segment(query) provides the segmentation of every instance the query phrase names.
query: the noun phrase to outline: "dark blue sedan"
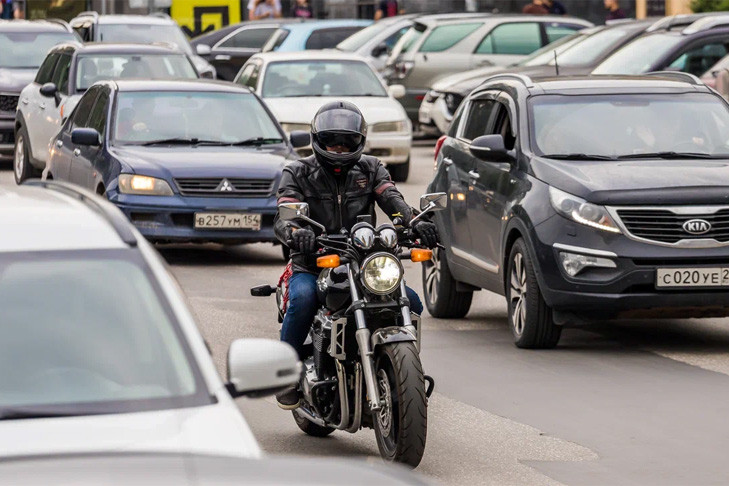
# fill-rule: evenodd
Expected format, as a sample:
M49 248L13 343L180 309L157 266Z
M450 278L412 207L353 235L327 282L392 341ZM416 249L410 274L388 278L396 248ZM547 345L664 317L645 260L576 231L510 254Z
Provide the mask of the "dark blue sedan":
M273 221L277 209L275 195L284 164L296 158L293 146L263 103L246 88L212 81L129 81L98 82L86 92L51 144L51 155L43 178L69 181L103 194L124 212L144 236L155 242L216 242L225 243L274 242ZM309 144L308 136L293 134L296 145Z

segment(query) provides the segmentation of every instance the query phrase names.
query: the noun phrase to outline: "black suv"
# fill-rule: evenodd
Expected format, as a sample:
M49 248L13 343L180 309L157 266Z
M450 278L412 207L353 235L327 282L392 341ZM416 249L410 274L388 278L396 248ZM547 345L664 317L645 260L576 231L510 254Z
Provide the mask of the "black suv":
M729 315L729 105L716 93L689 74L673 72L633 77L573 77L532 79L518 75L493 76L469 95L457 112L448 135L436 145L436 171L428 192L446 191L450 197L449 209L435 215L445 247L423 271L427 308L434 317L464 317L469 310L473 291L483 288L507 296L509 322L518 347L547 348L557 345L563 325L591 318L638 317L710 317Z

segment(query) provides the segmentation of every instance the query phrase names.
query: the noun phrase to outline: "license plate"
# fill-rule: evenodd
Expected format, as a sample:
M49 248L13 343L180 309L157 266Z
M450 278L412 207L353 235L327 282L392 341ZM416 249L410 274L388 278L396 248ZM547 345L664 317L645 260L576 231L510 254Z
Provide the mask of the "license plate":
M656 278L656 287L663 288L669 287L674 288L709 287L724 287L729 286L729 268L721 267L714 267L712 268L661 268L657 269Z
M194 227L197 229L241 229L260 230L261 224L261 215L248 213L196 213L194 217Z

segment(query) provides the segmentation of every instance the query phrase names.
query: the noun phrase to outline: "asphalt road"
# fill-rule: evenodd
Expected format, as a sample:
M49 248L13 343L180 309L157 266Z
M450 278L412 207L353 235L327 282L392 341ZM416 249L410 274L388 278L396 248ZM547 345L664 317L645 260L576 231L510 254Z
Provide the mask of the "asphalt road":
M725 319L596 323L588 327L565 330L560 347L549 351L527 351L514 348L507 325L503 298L480 291L468 317L462 320L439 320L424 316L423 360L426 372L436 379L436 391L430 402L427 447L419 472L444 484L641 484L726 484L729 480L729 463L725 460L729 444L729 321ZM252 285L276 282L283 264L279 249L264 244L240 247L186 246L160 248L188 296L222 374L229 342L240 337L278 337L274 299L252 298L248 291ZM379 458L372 430L364 430L352 435L340 431L323 440L301 434L289 413L278 409L272 399L255 400L241 399L238 403L265 450L272 453ZM432 172L432 146L414 147L411 180L400 187L412 204L423 191ZM421 291L420 269L411 264L407 271L410 285ZM0 184L12 184L11 171L0 172Z

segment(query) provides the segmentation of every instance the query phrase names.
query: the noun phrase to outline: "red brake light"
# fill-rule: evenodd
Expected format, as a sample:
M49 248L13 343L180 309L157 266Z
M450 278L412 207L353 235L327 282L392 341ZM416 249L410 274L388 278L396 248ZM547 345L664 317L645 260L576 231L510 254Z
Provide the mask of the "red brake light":
M435 145L434 152L434 160L438 161L437 160L438 156L443 144L445 141L447 137L446 135L442 135L437 141Z

